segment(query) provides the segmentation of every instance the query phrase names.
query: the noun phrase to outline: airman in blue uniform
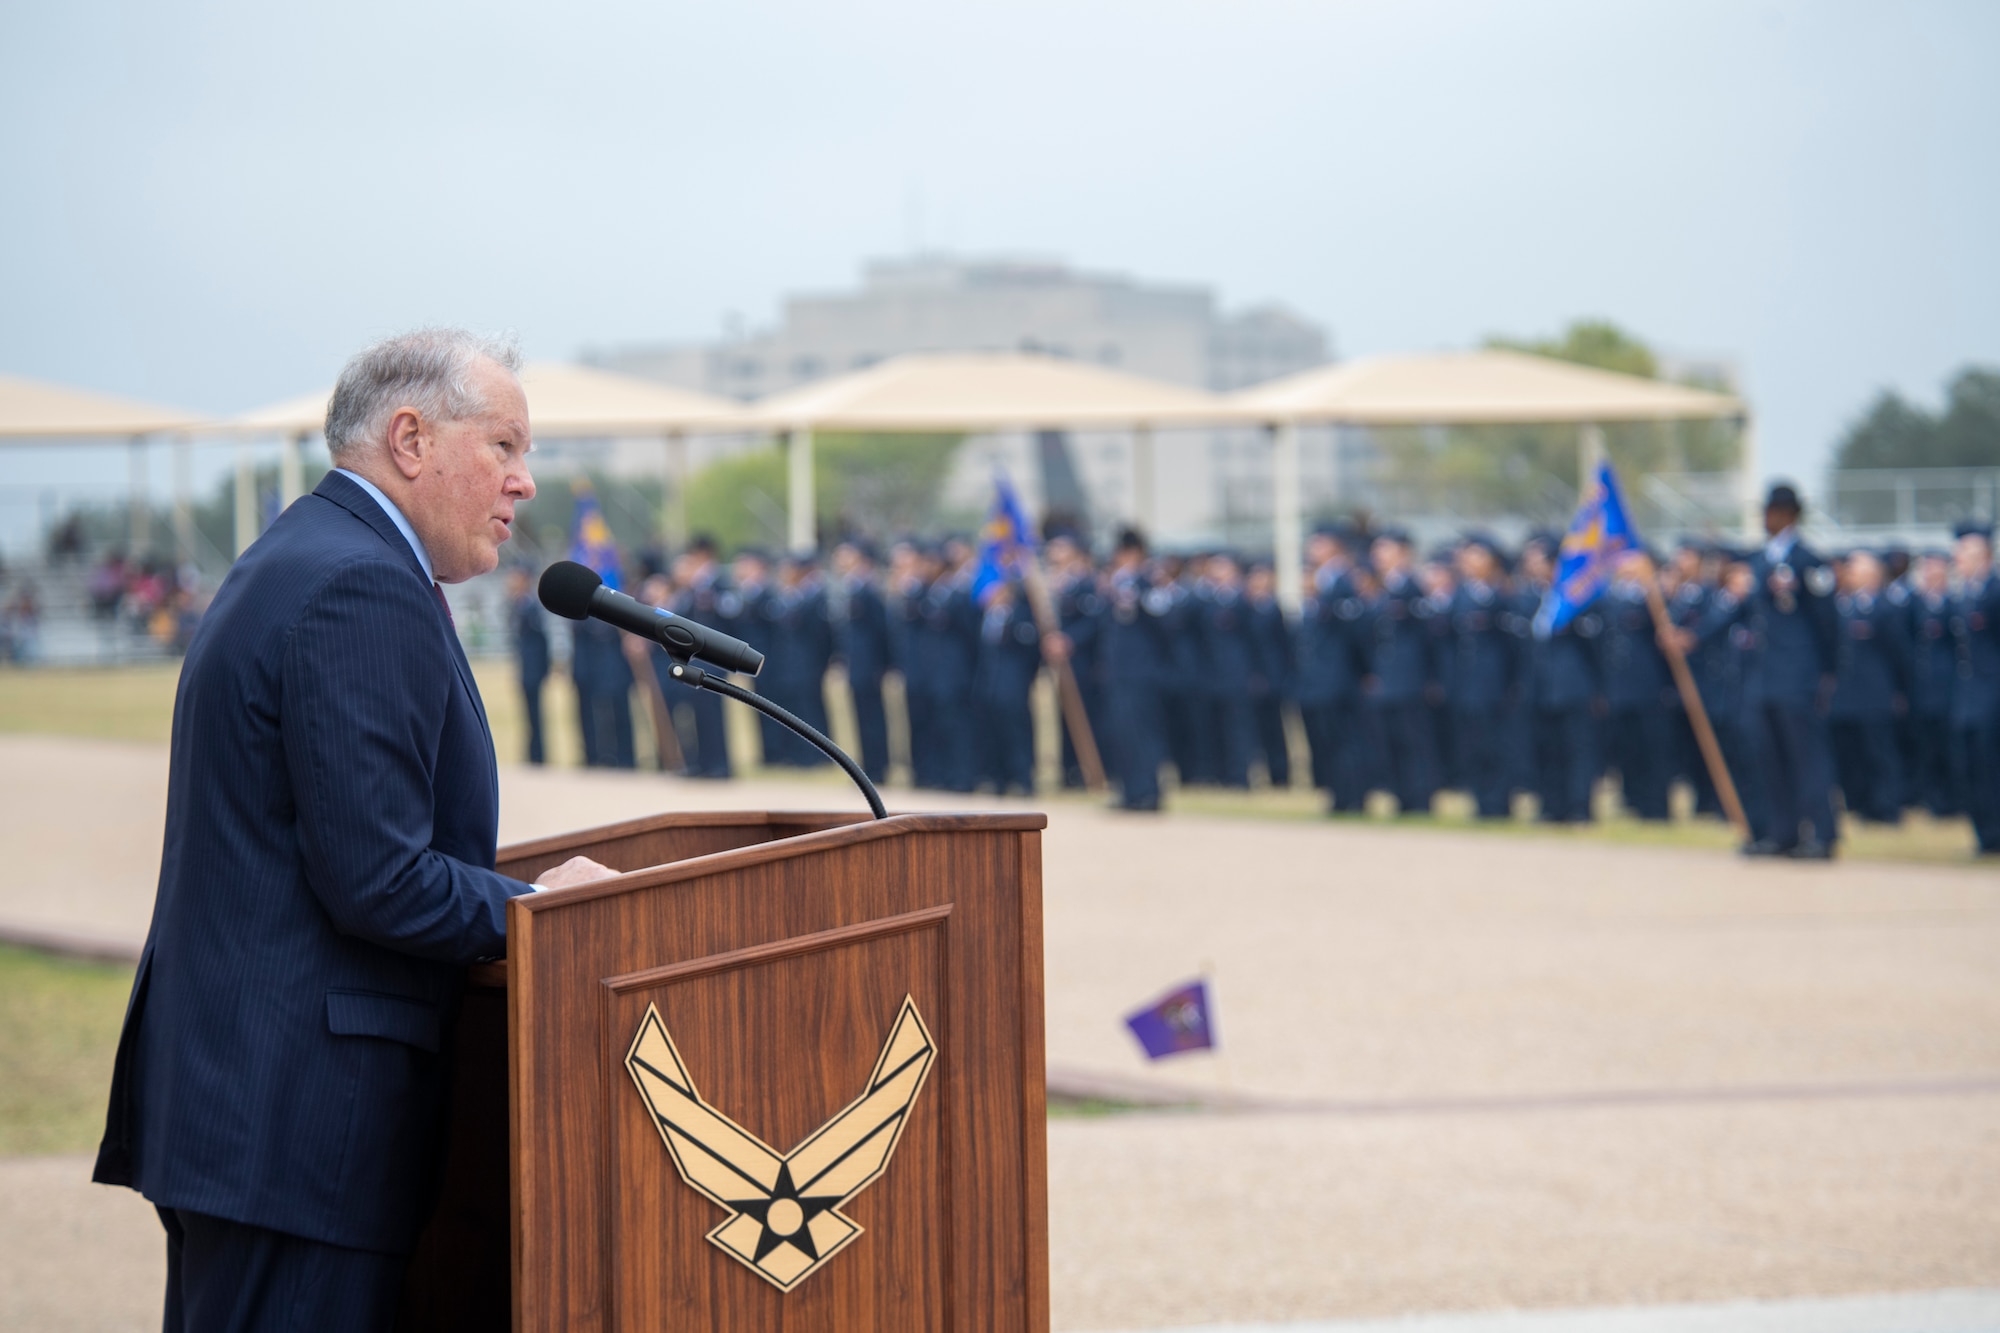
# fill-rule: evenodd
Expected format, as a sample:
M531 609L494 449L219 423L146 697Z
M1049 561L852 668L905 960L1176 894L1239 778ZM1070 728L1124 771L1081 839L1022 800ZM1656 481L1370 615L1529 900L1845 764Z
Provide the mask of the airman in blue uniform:
M1648 602L1646 582L1654 577L1650 557L1637 553L1628 555L1601 600L1605 626L1603 672L1611 762L1618 769L1624 805L1643 820L1662 821L1669 817L1669 793L1674 755L1669 698L1674 689Z
M1990 526L1968 523L1959 525L1954 556L1959 585L1953 608L1952 626L1958 669L1951 717L1959 780L1981 855L2000 855L2000 577L1993 570Z
M939 785L945 790L963 793L975 790L979 774L979 743L973 685L980 641L981 614L970 593L974 567L972 547L962 539L954 538L944 542L942 568L927 590L922 610L932 659L924 679L917 684L929 692L929 725L938 737Z
M1034 794L1034 728L1031 705L1032 688L1042 665L1039 629L1017 583L997 583L986 590L980 625L980 638L974 680L982 754L982 773L996 794Z
M932 789L942 785L937 731L930 721L930 693L923 683L927 679L932 655L929 632L924 613L930 583L936 572L935 559L925 546L914 539L903 539L892 548L890 568L884 591L894 666L902 682L906 740L911 784L917 788Z
M509 571L507 580L510 606L510 620L528 733L525 759L532 765L542 765L546 759L542 709L542 691L552 663L544 612L533 590L529 572L517 566Z
M1474 798L1479 818L1502 819L1510 814L1503 732L1516 687L1517 643L1506 618L1513 612L1503 582L1505 572L1499 547L1489 537L1474 534L1461 545L1457 559L1459 580L1448 611L1452 632L1452 654L1447 681L1454 739L1459 751L1459 779Z
M1083 544L1069 533L1053 534L1046 546L1048 577L1061 638L1054 650L1067 656L1091 733L1103 762L1105 721L1100 658L1102 621L1105 609L1097 573ZM1062 786L1078 790L1087 785L1067 716L1061 710Z
M1259 747L1251 699L1260 675L1258 650L1253 635L1253 610L1245 595L1240 567L1232 555L1218 552L1204 562L1202 583L1192 603L1196 611L1195 629L1201 652L1198 681L1206 697L1215 780L1227 788L1248 789L1251 758Z
M833 654L833 634L824 593L814 563L795 554L780 561L778 587L762 606L772 645L765 668L758 678L761 689L770 699L824 734L829 726L823 685ZM795 767L809 767L830 762L819 750L797 734L763 717L766 762Z
M1751 631L1745 690L1759 773L1764 784L1766 821L1743 850L1747 855L1823 859L1832 857L1838 834L1832 803L1833 778L1825 731L1825 710L1831 695L1837 638L1834 572L1804 544L1796 528L1803 508L1794 488L1781 484L1771 488L1763 517L1769 540L1751 561L1752 592L1727 618L1710 617L1711 629L1741 619Z
M1352 571L1348 536L1324 528L1313 536L1307 547L1307 581L1298 636L1297 698L1310 749L1314 785L1328 793L1328 812L1334 814L1362 813L1367 790L1359 750L1358 716L1363 678L1368 675L1368 607Z
M1250 567L1245 584L1253 662L1249 693L1258 746L1268 784L1276 789L1290 787L1291 769L1285 711L1292 698L1296 663L1294 639L1290 622L1276 596L1275 574L1269 562L1256 562Z
M1961 814L1965 807L1953 773L1951 720L1957 673L1957 656L1952 627L1953 603L1950 587L1951 564L1944 552L1926 552L1917 559L1913 573L1915 586L1908 606L1912 649L1910 716L1915 760L1906 783L1907 797L1940 818Z
M1838 627L1835 688L1829 705L1828 722L1837 778L1847 812L1874 822L1899 823L1903 807L1901 758L1895 735L1896 720L1907 708L1910 663L1907 613L1884 596L1884 572L1878 559L1870 550L1855 550L1841 562L1835 604Z
M873 553L861 542L849 540L836 547L833 559L834 576L826 584L826 605L833 629L835 651L843 665L855 717L862 770L877 783L887 781L889 762L888 730L883 684L893 660L888 611L876 579Z
M1173 607L1171 596L1148 578L1144 540L1130 530L1121 535L1106 585L1108 611L1103 626L1103 664L1110 747L1120 788L1119 809L1156 812L1160 807L1159 768L1166 756L1161 678L1170 667L1171 644L1164 624Z
M739 552L732 561L730 584L717 595L717 613L722 631L742 640L766 655L766 672L775 653L781 646L774 641L773 624L776 614L771 604L776 594L770 583L769 564L763 553L752 549ZM780 763L784 743L772 734L779 728L760 717L759 733L764 764ZM759 679L743 682L747 688L767 693L769 684L761 674Z
M1368 615L1371 642L1364 704L1376 714L1375 732L1383 739L1379 779L1398 802L1399 814L1427 814L1438 786L1437 757L1428 693L1434 682L1434 619L1438 612L1418 580L1412 565L1411 545L1406 534L1393 530L1378 534L1369 551L1378 588Z
M1158 620L1167 640L1167 655L1162 665L1160 681L1168 754L1182 786L1212 785L1216 780L1213 738L1208 694L1201 681L1200 611L1194 591L1181 578L1188 563L1172 555L1156 556L1149 569L1154 600L1163 607Z
M1599 768L1596 752L1596 713L1604 705L1601 654L1605 616L1594 603L1545 636L1531 639L1526 706L1531 716L1532 751L1540 820L1561 825L1592 820L1592 790ZM1549 590L1557 544L1545 538L1524 545L1521 560L1523 590L1536 610Z
M733 771L728 750L722 697L707 690L686 688L668 677L662 684L663 695L674 714L687 716L692 725L677 728L688 776L709 779L728 779ZM721 602L727 587L716 560L714 542L706 536L698 534L674 564L674 589L668 609L697 623L726 632ZM671 663L662 652L655 663L655 670L671 671Z

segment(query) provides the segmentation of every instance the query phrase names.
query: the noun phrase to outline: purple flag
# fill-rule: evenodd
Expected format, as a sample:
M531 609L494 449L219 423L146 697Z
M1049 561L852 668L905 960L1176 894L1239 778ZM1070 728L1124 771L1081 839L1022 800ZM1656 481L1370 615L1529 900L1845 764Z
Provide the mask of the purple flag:
M1153 1003L1127 1016L1125 1021L1151 1060L1192 1050L1212 1049L1215 1045L1206 980L1198 979L1171 991Z

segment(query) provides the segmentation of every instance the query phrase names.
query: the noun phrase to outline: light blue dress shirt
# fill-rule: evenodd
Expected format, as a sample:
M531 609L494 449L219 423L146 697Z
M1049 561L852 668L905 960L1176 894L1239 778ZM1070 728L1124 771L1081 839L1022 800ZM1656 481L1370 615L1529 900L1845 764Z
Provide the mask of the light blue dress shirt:
M425 547L400 509L377 487L363 476L345 468L334 469L355 483L376 501L406 540L416 557L427 579L436 582L431 560Z

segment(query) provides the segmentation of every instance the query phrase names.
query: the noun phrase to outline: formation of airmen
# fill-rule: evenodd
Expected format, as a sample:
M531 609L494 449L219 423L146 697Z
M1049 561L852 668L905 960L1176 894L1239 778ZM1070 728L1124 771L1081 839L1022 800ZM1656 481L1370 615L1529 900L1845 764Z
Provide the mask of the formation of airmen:
M755 688L825 732L829 670L836 662L851 698L862 767L879 782L890 775L892 733L915 786L953 791L1033 792L1037 733L1031 695L1044 665L1065 660L1122 809L1158 810L1166 764L1182 786L1285 787L1308 778L1335 815L1359 814L1381 792L1404 814L1426 814L1440 790L1466 792L1481 819L1510 818L1525 793L1544 822L1589 822L1601 780L1614 775L1622 805L1643 820L1667 820L1673 785L1686 782L1701 815L1723 809L1674 679L1663 634L1681 650L1752 829L1745 854L1818 859L1834 852L1837 807L1863 819L1897 823L1908 808L1971 817L1981 853L2000 853L2000 593L1987 526L1962 524L1950 550L1855 550L1824 560L1799 539L1797 493L1780 485L1768 497L1765 546L1747 550L1697 544L1625 557L1608 587L1556 633L1533 630L1558 557L1560 537L1541 532L1510 553L1481 533L1423 552L1402 531L1323 527L1309 538L1301 612L1282 609L1271 564L1225 551L1159 554L1128 530L1101 563L1074 533L1050 533L1039 552L1047 621L1038 621L1029 588L1010 578L975 593L978 556L970 540L897 541L883 557L865 541L843 541L825 560L742 551L726 566L706 539L641 578L636 595L751 642L768 656ZM722 779L733 771L718 697L667 685L665 655L592 621L578 626L572 666L588 763L633 764L633 665L649 662L673 703L686 773ZM523 676L536 720L548 646L524 576L516 586ZM761 762L807 766L825 761L812 747L764 719ZM1063 785L1084 786L1084 765L1066 725L1061 738ZM1662 630L1648 602L1655 575L1670 629ZM538 720L529 757L542 756Z

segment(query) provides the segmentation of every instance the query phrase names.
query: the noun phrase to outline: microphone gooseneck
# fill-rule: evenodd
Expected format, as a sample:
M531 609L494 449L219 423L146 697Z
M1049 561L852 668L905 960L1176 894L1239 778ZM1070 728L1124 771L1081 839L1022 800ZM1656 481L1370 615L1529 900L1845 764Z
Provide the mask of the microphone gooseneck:
M886 808L877 789L856 761L828 737L781 706L718 675L691 663L677 660L672 669L674 678L692 687L706 689L745 704L777 721L815 746L843 769L861 791L867 801L874 819L888 818Z

